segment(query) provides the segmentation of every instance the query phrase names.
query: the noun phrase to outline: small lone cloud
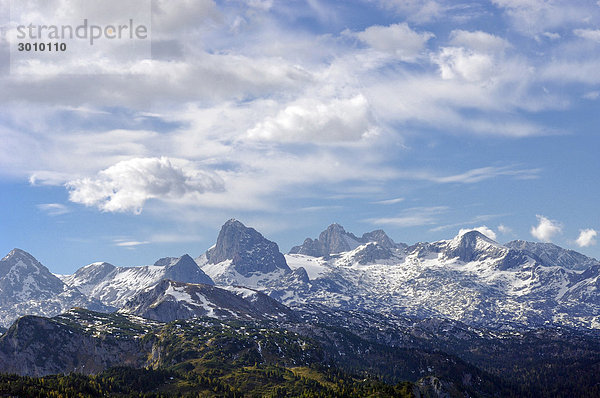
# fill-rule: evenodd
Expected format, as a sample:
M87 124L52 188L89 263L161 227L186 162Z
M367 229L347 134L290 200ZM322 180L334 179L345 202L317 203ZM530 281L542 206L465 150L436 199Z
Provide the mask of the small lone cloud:
M505 235L510 234L513 232L511 228L506 226L502 224L500 224L497 228L499 232Z
M561 38L561 35L557 33L553 32L544 32L542 35L547 38L551 40L556 40Z
M445 206L436 206L432 207L421 207L405 209L396 217L373 218L365 220L375 225L392 225L398 227L408 227L421 226L435 224L438 215L447 211L449 209Z
M584 230L580 230L580 234L576 241L576 244L580 247L586 247L595 245L597 243L596 241L597 231L593 229L582 229Z
M546 242L551 242L552 238L557 234L562 232L562 225L558 222L547 218L541 215L536 215L539 222L537 226L532 226L530 231L533 237L541 241Z
M403 199L405 198L396 198L392 199L384 200L379 201L371 202L373 204L390 205L399 203L405 200Z
M136 241L118 240L114 240L115 246L124 247L135 247L141 245L149 244L151 242L147 241Z
M70 212L69 208L67 206L57 203L48 203L44 204L38 204L36 207L40 210L45 212L50 216L56 216L68 213Z

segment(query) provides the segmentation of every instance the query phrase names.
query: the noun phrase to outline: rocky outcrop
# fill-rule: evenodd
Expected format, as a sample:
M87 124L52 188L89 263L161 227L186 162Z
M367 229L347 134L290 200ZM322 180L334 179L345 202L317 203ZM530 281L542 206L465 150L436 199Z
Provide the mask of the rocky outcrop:
M209 264L217 264L231 259L232 267L245 278L257 273L265 274L278 270L290 271L285 259L278 246L275 242L269 241L253 228L246 227L245 225L235 219L231 219L224 224L221 229L215 246L207 251L206 257Z

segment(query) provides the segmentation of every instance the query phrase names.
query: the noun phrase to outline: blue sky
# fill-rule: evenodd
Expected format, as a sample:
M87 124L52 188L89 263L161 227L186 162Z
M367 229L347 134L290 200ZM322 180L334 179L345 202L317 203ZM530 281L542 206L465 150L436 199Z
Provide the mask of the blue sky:
M598 258L600 147L600 3L593 1L507 0L465 2L433 0L276 1L157 1L152 6L152 59L121 59L119 53L105 54L103 64L66 54L47 67L31 68L25 73L3 73L0 77L0 253L18 247L29 251L54 272L67 274L92 261L108 261L118 265L146 265L163 256L199 255L214 243L221 224L233 217L260 231L286 251L336 221L358 235L381 227L396 241L410 243L453 238L461 229L478 228L501 243L516 239L551 242ZM72 73L88 66L90 73Z

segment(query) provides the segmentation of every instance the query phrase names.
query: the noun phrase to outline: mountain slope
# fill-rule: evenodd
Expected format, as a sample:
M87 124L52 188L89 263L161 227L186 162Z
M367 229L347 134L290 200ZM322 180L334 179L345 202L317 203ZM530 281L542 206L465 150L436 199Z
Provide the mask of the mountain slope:
M138 294L129 301L119 312L135 314L146 318L166 322L182 319L205 317L224 319L284 320L291 316L291 312L288 308L264 294L250 289L239 287L229 287L222 289L211 285L182 283L169 280L163 280L154 287Z
M116 267L107 263L94 263L81 268L72 275L62 276L63 281L67 284L82 291L90 297L98 300L107 305L119 308L139 292L155 284L164 279L170 279L183 282L213 284L212 280L202 271L191 257L187 254L177 258L159 259L155 265L135 267Z
M50 374L74 372L89 374L100 372L110 366L123 365L138 367L145 365L147 353L151 350L151 341L143 341L139 339L158 324L130 316L96 313L85 310L75 309L54 318L27 316L19 318L0 339L0 372L37 376Z
M516 249L536 256L543 265L550 266L559 266L570 269L577 270L585 270L595 265L600 265L599 261L572 250L564 249L551 243L530 242L519 240L515 240L505 244L506 247Z
M430 243L419 243L403 249L389 249L389 253L375 244L359 246L352 250L319 258L298 254L290 254L285 257L291 268L298 272L307 271L309 281L296 280L288 282L282 279L255 286L291 306L300 307L309 303L319 303L335 308L395 312L420 317L438 317L458 320L473 325L497 328L527 328L553 324L589 328L600 328L600 266L591 266L584 272L573 269L577 266L572 264L567 267L540 260L540 255L530 251L501 245L472 230L449 240Z
M110 310L97 301L89 299L77 289L66 285L30 254L20 249L14 249L0 261L0 325L7 327L19 316L26 314L52 316L65 311L74 306L80 306L100 310Z

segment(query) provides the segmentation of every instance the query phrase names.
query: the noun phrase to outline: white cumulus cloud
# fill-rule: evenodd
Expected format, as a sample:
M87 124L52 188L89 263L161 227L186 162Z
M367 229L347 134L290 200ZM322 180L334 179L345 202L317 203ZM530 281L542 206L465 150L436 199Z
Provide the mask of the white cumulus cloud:
M450 35L452 44L461 47L465 47L482 52L497 52L502 51L511 46L505 39L489 33L481 31L473 31L473 32L462 30L453 30Z
M447 47L441 49L440 53L433 57L433 61L438 64L442 78L447 80L454 79L462 79L469 82L477 82L489 79L494 75L496 64L493 57L489 54L475 51L461 47Z
M498 227L499 232L501 232L503 234L511 234L513 232L511 228L504 225L505 224L500 224Z
M355 33L354 34L358 39L376 50L393 54L401 59L405 61L414 61L419 57L426 44L434 35L429 32L420 33L413 30L405 23L383 26L377 25L369 27L363 31Z
M71 181L66 184L69 189L69 199L73 202L97 207L103 211L114 212L125 212L129 211L140 213L145 202L149 199L157 198L163 200L180 198L188 194L221 191L223 190L223 181L214 174L196 169L191 162L179 159L162 158L136 158L119 162L112 166L99 172L95 178L85 178Z
M541 241L546 242L550 242L554 236L562 231L562 225L556 221L547 218L541 215L536 215L539 222L537 226L532 226L530 231L533 237Z
M580 230L580 234L576 241L576 244L580 247L585 247L592 246L596 244L596 241L597 231L593 229L583 229L585 230Z
M600 42L600 29L592 30L594 29L574 29L574 34L582 38L593 41L598 42Z
M307 98L296 101L279 112L276 116L267 118L248 131L248 137L254 139L281 141L301 141L334 142L358 140L371 131L371 116L368 102L364 96L359 94L351 98L343 99L334 99L327 102L312 98Z

